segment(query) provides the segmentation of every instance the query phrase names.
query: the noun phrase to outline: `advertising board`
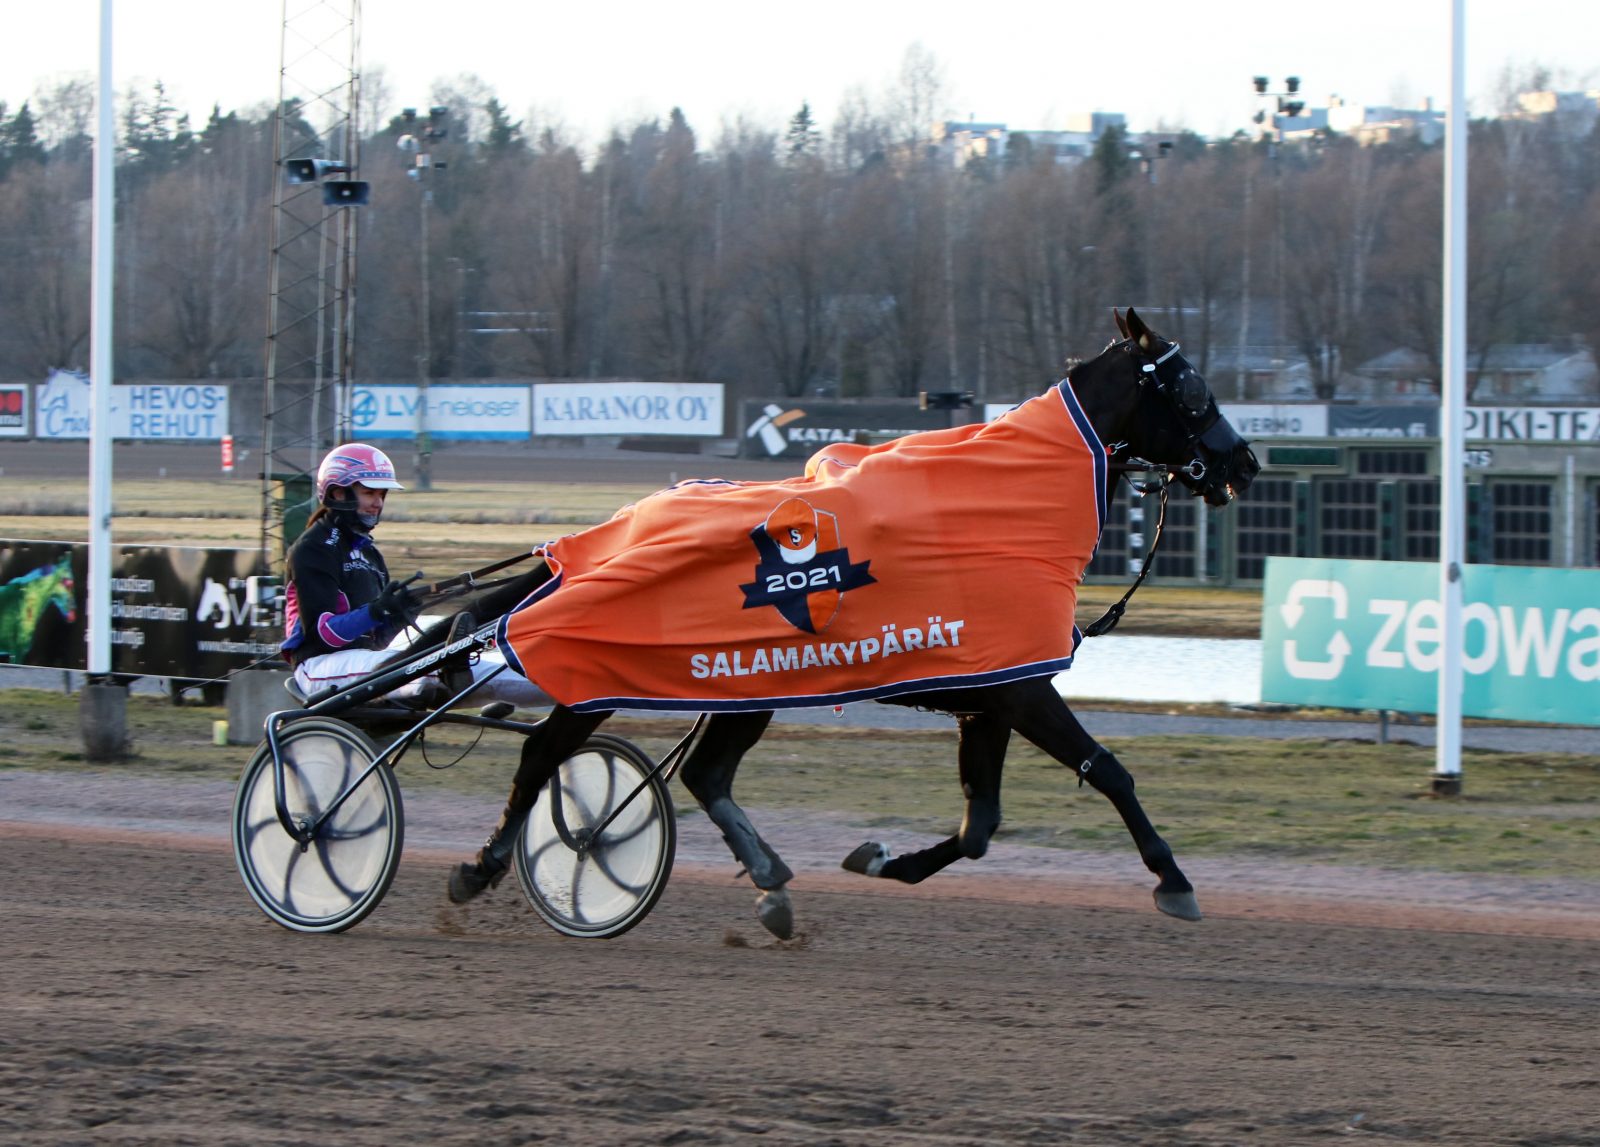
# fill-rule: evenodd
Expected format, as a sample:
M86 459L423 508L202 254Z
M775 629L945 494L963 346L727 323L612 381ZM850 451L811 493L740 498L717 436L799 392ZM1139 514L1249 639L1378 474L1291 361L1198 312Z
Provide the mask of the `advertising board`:
M1442 659L1442 609L1439 599L1439 567L1432 563L1269 557L1263 595L1262 700L1296 704L1427 713L1437 710L1437 676ZM1463 712L1466 716L1600 726L1600 570L1470 565L1464 567L1462 620Z
M847 402L795 399L757 400L742 402L739 436L742 456L753 458L806 458L829 443L881 440L926 430L948 428L951 424L950 410L922 410L905 402Z
M724 434L723 385L717 384L623 381L567 383L538 383L534 385L534 432L541 436L628 436L653 435L696 437L719 437Z
M1218 403L1220 412L1241 435L1250 440L1266 438L1306 438L1325 437L1328 433L1328 407L1324 405L1237 403Z
M165 440L216 441L229 431L229 389L226 385L190 382L116 385L111 388L110 407L111 438L119 440ZM55 370L36 393L34 433L40 439L88 439L90 431L92 383L83 372Z
M1375 439L1425 439L1438 437L1439 410L1437 406L1382 406L1370 404L1336 405L1329 408L1329 429L1332 437L1340 438Z
M28 386L24 384L0 384L0 437L22 437L30 434L31 420Z
M439 383L428 387L426 428L431 438L450 440L526 440L530 433L529 388L525 385ZM412 384L365 384L352 387L350 421L356 436L363 439L413 439L418 435L422 396L419 386Z
M111 581L111 670L116 673L210 680L276 653L282 630L281 602L276 591L279 579L268 574L257 551L130 545L119 549ZM87 663L87 544L71 542L0 540L0 663L83 670Z

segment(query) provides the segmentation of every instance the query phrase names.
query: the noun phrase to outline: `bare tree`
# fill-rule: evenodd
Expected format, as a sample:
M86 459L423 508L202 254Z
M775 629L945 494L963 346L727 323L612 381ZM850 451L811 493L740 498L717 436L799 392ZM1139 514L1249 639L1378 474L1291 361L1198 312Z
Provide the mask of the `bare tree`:
M665 129L636 129L629 144L627 198L621 206L617 258L619 275L625 278L628 292L616 317L627 323L631 314L636 350L646 371L662 378L696 380L711 377L714 345L727 315L720 225L724 202L714 166L701 163L694 133L678 108L674 108Z
M0 338L0 345L10 344L9 363L0 362L0 374L39 378L51 367L81 366L87 357L89 328L89 170L86 162L28 165L28 170L15 170L0 186Z
M1291 331L1299 350L1309 362L1317 397L1333 399L1345 364L1359 362L1365 347L1365 313L1373 256L1393 201L1394 172L1379 162L1375 151L1349 143L1332 148L1328 154L1311 158L1308 167L1294 169L1286 181L1283 226L1283 257L1294 282L1284 282Z
M824 379L835 349L838 311L834 301L849 291L843 273L848 265L839 252L838 194L831 174L814 148L814 138L806 134L807 123L797 116L800 132L792 131L784 165L773 163L770 147L764 152L753 148L740 154L745 181L739 200L750 208L736 237L742 264L741 315L761 351L763 362L785 395L802 396Z

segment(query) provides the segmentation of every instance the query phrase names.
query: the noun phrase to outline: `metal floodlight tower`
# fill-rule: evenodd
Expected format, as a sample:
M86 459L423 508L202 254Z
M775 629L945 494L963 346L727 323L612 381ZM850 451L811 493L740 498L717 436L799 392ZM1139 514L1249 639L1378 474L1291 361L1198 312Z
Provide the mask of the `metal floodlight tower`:
M278 103L274 127L274 163L261 453L261 551L267 562L279 562L310 512L314 471L324 451L349 436L355 312L356 226L352 208L368 203L369 185L355 178L359 156L359 0L283 0Z

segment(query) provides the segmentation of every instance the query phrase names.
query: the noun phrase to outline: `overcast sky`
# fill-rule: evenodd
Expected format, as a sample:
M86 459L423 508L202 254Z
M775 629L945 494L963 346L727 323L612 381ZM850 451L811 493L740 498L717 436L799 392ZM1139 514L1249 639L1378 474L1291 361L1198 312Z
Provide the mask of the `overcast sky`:
M825 128L843 96L856 88L875 98L894 83L909 46L920 43L943 67L950 116L1006 123L1014 129L1060 127L1073 112L1123 111L1134 130L1181 125L1212 137L1243 127L1254 108L1250 77L1300 75L1308 101L1318 105L1332 93L1363 104L1446 102L1450 0L1340 0L1311 6L1253 0L1145 0L1129 6L1092 0L998 0L962 5L933 0L804 0L784 4L699 0L551 4L536 0L469 0L454 4L405 0L362 0L361 70L382 75L393 106L427 103L434 83L471 72L491 86L514 116L562 122L579 138L596 143L610 127L665 115L676 104L705 140L735 115L778 129L805 100ZM213 103L239 111L277 98L283 8L279 0L115 0L117 90L162 80L173 102L202 123ZM1547 66L1563 87L1600 87L1600 3L1595 0L1467 0L1467 88L1476 115L1493 112L1495 87L1505 67ZM58 79L95 74L100 0L0 0L0 98L12 107ZM290 0L297 12L318 0Z

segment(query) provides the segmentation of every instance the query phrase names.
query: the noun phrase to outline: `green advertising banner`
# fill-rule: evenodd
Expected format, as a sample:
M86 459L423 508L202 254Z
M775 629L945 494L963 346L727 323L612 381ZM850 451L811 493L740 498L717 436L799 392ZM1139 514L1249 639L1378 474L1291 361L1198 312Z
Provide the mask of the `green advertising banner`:
M1351 560L1268 557L1263 600L1262 700L1305 705L1431 713L1437 710L1437 676L1442 660L1442 619L1438 564ZM1462 623L1463 712L1466 716L1600 726L1600 571L1481 565L1464 566Z

